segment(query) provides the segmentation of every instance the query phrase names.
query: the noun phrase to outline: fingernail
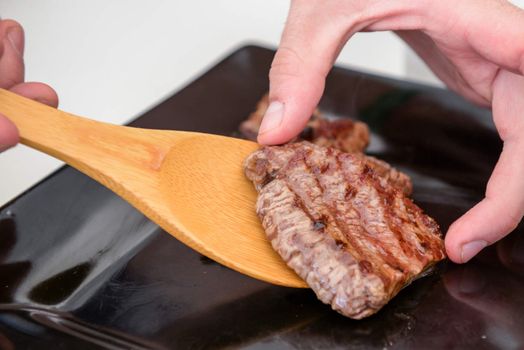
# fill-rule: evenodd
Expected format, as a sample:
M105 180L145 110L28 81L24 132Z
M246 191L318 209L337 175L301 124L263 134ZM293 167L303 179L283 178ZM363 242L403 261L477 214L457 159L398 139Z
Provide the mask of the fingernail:
M460 293L467 294L477 294L482 291L486 283L483 275L478 270L469 268L470 267L464 267L460 276L459 289Z
M270 103L270 104L264 115L262 122L259 129L259 134L263 134L275 129L279 127L282 122L284 114L284 104L278 101L274 101Z
M477 254L484 248L488 245L486 241L480 240L476 240L478 241L473 241L465 244L462 246L461 255L461 259L463 263L467 262Z
M23 31L20 27L16 26L12 27L7 30L7 38L14 50L19 56L23 56L23 50L24 44L23 46L24 36Z

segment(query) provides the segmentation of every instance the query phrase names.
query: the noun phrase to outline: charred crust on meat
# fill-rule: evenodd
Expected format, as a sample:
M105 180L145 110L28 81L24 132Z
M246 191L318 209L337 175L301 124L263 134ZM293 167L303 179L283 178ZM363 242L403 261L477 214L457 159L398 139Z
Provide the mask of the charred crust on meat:
M369 261L363 260L359 262L359 264L360 270L364 273L368 273L372 272L373 268L372 264Z
M346 249L347 247L347 243L339 239L336 239L335 242L336 246L340 249Z
M298 208L313 222L315 221L315 219L312 214L308 211L301 198L292 191L290 187L289 190L294 194L294 198L293 202L294 206Z
M346 199L344 200L349 200L353 198L357 193L357 192L356 188L352 187L351 185L347 184L346 186L344 198Z
M262 181L261 182L261 186L264 187L276 178L277 173L274 169L273 171L269 172L266 173Z
M366 163L363 167L362 172L361 171L362 176L369 176L373 174L374 173L371 167L369 167Z
M318 176L327 172L329 168L329 164L325 163L318 166L316 165L311 166L306 162L306 166L308 166L314 174Z

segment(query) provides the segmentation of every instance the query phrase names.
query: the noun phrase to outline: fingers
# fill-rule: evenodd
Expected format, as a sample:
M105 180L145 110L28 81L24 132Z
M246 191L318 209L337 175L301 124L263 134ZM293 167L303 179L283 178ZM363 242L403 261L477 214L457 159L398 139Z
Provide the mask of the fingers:
M10 89L11 91L54 107L58 106L58 97L55 91L47 85L42 83L23 83L24 77L24 64L23 60L24 44L24 34L23 29L20 24L12 20L0 20L0 87Z
M9 88L18 83L23 82L24 70L23 62L24 38L23 29L17 22L10 20L2 20L0 23L0 88ZM19 136L16 126L4 116L0 114L0 152L1 152L13 146L18 142Z
M494 120L500 135L504 142L504 148L488 183L485 198L460 218L450 227L446 236L446 248L448 255L454 262L461 263L468 261L486 246L497 241L515 229L524 214L524 161L524 121L522 113L524 113L524 100L520 97L524 89L524 77L503 70L497 77L494 83L493 98L493 110Z
M58 98L56 93L53 89L46 85L41 83L22 83L24 79L24 65L23 61L24 43L24 35L23 28L16 22L12 20L0 20L0 88L10 89L11 91L54 107L58 106ZM15 125L4 116L0 114L0 152L1 152L13 146L18 142L19 134Z
M300 0L292 2L285 29L282 36L279 48L274 58L269 75L270 83L270 105L265 115L259 131L258 141L263 144L280 144L288 141L299 133L304 127L319 101L324 89L326 75L330 70L342 44L345 40L345 27L341 22L337 23L335 9L333 4L341 1L333 1L328 4L322 1Z
M9 148L13 146L18 142L19 136L18 131L14 124L1 114L0 115L0 152L2 152Z
M24 33L22 27L17 22L10 20L2 20L0 23L0 39L2 48L0 51L0 88L9 88L16 84L21 83L24 78L24 65L23 61L24 41Z
M43 83L35 82L28 82L26 83L18 84L12 87L10 91L26 97L48 105L52 107L58 107L58 97L55 91L49 86Z
M10 90L16 93L35 100L53 107L57 107L58 103L58 97L55 91L50 87L42 83L23 83L14 86ZM17 143L19 139L19 134L15 125L4 116L0 114L0 152L4 151Z
M431 3L433 15L429 17L427 22L432 32L448 36L451 32L442 32L451 26L457 34L464 35L472 49L486 59L511 71L524 74L524 17L524 11L505 0L466 0L458 2L439 1ZM436 20L432 17L440 17L440 20Z

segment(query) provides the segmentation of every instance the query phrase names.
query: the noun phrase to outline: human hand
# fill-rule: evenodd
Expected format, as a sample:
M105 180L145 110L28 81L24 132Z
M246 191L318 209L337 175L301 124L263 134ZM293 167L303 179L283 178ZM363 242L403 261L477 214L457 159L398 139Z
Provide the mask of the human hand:
M287 23L270 71L270 104L260 128L258 141L263 144L278 144L288 141L301 131L319 101L324 89L325 79L342 47L356 32L393 30L419 54L440 79L452 89L475 103L492 108L494 121L504 145L503 151L488 183L484 199L451 225L446 236L446 250L451 260L459 263L466 262L486 246L499 240L515 228L524 214L524 168L524 76L524 11L503 0L466 0L457 2L449 0L434 1L426 0L292 0Z
M8 89L13 92L38 101L54 107L58 106L58 98L54 90L45 84L33 82L24 83L24 64L23 60L24 44L24 34L23 29L17 22L10 20L0 20L0 88ZM0 152L1 152L15 145L18 141L19 136L16 126L0 113Z

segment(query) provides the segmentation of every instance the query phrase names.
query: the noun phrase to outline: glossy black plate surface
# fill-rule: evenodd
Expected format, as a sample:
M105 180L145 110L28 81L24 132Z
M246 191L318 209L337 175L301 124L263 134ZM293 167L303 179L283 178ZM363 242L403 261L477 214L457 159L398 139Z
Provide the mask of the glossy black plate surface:
M221 266L189 249L161 230L108 190L69 167L65 167L0 210L0 349L77 349L112 348L195 349L241 348L246 349L491 349L516 349L524 346L524 241L518 231L465 266L445 265L436 274L417 281L403 291L377 315L361 321L346 319L320 303L310 291L273 286L247 277ZM374 135L368 152L392 163L411 175L414 181L416 202L438 221L445 232L449 224L483 196L484 187L501 147L487 111L474 107L447 91L335 67L330 76L321 106L326 113L363 119L371 126ZM201 131L229 135L233 134L241 120L249 114L268 87L267 74L274 51L248 45L236 51L197 80L135 121L133 125L142 127Z

